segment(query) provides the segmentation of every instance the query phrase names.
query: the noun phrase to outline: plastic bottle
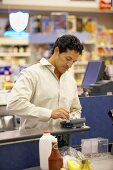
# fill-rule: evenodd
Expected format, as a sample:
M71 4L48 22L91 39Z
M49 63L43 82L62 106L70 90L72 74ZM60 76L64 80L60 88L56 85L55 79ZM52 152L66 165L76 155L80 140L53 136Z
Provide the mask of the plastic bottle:
M41 170L49 170L48 161L49 156L50 156L52 148L52 141L53 141L57 142L57 138L55 136L51 135L49 131L44 131L43 135L42 136L39 141L39 152L40 166Z
M49 170L61 170L59 169L63 168L63 159L58 149L58 142L52 142L52 149L51 154L48 160L49 164Z

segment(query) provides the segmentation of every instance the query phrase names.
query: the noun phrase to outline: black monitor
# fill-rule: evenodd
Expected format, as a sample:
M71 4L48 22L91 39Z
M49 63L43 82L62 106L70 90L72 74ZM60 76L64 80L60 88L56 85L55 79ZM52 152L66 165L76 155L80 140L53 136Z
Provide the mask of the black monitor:
M82 87L87 87L91 85L92 84L94 84L99 81L103 79L105 69L105 65L104 61L98 60L96 61L89 61L86 69L82 83Z

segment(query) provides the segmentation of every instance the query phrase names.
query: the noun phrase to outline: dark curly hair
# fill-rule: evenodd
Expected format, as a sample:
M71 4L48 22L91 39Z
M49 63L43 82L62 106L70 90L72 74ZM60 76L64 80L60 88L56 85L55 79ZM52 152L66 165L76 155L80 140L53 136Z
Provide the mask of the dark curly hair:
M51 51L52 55L54 53L54 49L57 47L59 47L59 51L60 53L67 52L67 50L74 50L80 53L81 54L82 54L83 48L83 46L79 39L75 36L73 35L64 35L58 38L57 39L55 42Z

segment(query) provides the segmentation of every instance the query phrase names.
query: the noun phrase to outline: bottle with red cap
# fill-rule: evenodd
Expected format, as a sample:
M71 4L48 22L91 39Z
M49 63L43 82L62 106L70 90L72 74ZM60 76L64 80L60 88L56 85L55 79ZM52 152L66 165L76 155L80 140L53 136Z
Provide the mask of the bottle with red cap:
M57 138L49 133L51 132L49 131L44 131L43 134L39 140L39 152L40 166L41 170L49 170L48 161L48 159L51 153L52 147L52 141L57 142Z
M61 170L59 169L63 168L63 159L58 149L58 142L52 142L52 149L51 154L48 160L49 166L49 170Z

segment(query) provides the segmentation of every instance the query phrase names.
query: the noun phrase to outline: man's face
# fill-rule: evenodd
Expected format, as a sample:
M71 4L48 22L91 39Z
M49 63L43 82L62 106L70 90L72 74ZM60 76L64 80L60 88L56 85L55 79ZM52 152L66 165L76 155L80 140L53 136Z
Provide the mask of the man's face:
M62 74L70 68L74 62L76 62L80 55L77 51L73 50L67 50L67 52L59 53L59 49L57 47L56 51L55 64L55 65L58 72Z

